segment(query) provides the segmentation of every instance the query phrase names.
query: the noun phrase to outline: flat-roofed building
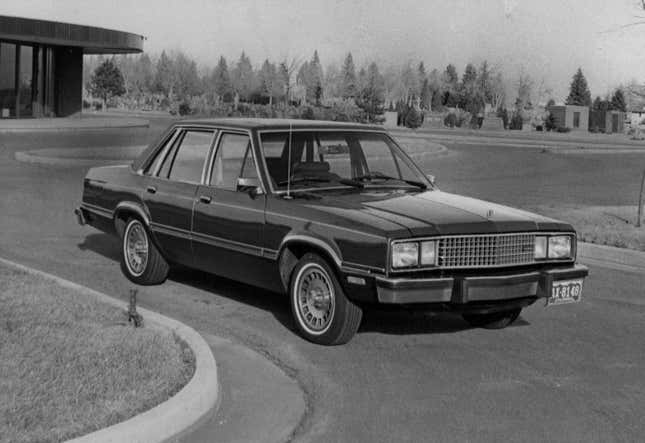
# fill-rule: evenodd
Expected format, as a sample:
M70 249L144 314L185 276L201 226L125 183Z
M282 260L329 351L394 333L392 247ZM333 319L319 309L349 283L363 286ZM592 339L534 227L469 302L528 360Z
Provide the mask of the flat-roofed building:
M143 36L125 32L81 25L0 15L0 118L59 117L69 116L82 110L82 79L84 54L108 54L139 53L143 51Z

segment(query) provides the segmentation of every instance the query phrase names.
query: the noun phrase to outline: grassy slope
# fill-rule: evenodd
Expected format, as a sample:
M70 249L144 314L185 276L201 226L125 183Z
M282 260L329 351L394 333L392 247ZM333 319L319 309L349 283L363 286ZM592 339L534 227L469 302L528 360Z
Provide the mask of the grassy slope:
M45 441L58 441L81 435L119 422L160 403L179 390L192 376L194 366L192 353L180 345L171 333L149 327L135 329L127 324L124 311L102 304L90 297L64 289L48 281L0 266L0 399L0 442Z
M642 225L639 229L635 225L637 214L637 206L585 206L581 207L571 206L541 206L534 208L535 212L571 223L577 231L579 240L593 243L645 251L645 220L641 220Z

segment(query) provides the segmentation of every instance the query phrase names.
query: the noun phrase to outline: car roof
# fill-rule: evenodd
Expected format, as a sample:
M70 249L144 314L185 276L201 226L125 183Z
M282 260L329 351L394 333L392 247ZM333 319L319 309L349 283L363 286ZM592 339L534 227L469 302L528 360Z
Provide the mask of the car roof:
M177 121L175 124L185 126L194 125L221 126L231 128L236 128L250 130L282 129L286 130L293 129L327 129L350 130L363 130L386 131L383 127L378 125L342 122L313 120L285 119L251 118L217 118L215 119L189 119Z

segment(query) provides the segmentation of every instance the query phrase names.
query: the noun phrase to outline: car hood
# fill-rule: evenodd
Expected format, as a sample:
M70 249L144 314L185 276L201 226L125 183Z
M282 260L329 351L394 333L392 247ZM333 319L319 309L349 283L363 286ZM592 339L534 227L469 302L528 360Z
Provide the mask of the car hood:
M571 225L536 214L481 200L435 190L418 193L411 193L387 190L382 191L365 189L361 192L322 195L316 203L308 202L308 206L345 218L349 218L358 211L381 221L385 220L406 229L397 229L395 237L403 235L422 236L453 234L517 232L526 231L573 231ZM359 223L366 223L364 216Z

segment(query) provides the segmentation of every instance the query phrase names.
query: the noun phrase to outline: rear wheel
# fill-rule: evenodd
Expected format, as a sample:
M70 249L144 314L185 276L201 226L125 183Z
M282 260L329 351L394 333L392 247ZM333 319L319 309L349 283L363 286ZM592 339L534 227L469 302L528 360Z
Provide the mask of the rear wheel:
M128 279L135 283L142 285L149 285L158 284L164 282L167 277L169 270L168 264L152 241L146 228L140 220L135 218L132 218L127 221L122 240L122 255L121 266L122 270Z
M317 344L330 345L337 345L346 343L352 338L358 329L362 316L362 309L348 299L339 283L333 270L325 260L316 254L307 253L299 261L293 270L289 293L292 312L299 333L306 339Z
M521 312L521 308L518 308L506 311L483 314L467 313L462 314L462 316L471 326L480 327L487 329L502 329L513 323L519 316Z

